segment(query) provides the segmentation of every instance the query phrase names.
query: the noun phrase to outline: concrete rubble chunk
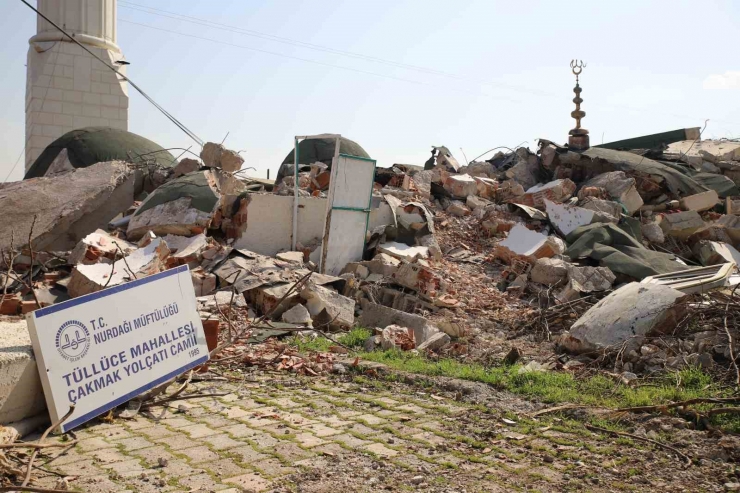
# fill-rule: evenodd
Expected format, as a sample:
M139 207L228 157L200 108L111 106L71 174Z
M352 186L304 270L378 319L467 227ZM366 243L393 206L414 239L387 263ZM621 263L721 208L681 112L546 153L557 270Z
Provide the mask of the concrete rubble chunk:
M444 181L444 189L454 197L462 199L466 199L470 195L476 195L478 186L476 179L469 175L465 174L459 175L451 175Z
M396 258L411 261L421 258L427 258L429 255L429 248L424 246L410 246L406 244L397 242L389 242L378 245L378 251L380 252Z
M618 223L622 213L622 209L621 205L613 201L600 199L593 197L588 197L578 205L584 209L593 211L595 213L593 222L598 222L596 221Z
M244 160L236 152L226 149L223 145L209 142L204 145L200 155L206 167L220 168L228 172L235 172L240 170Z
M474 178L476 182L477 192L477 196L487 199L492 200L496 197L496 192L498 189L499 184L495 179L476 176Z
M683 210L692 211L697 211L702 212L714 208L719 201L719 197L716 191L712 190L684 197L680 199L680 206Z
M568 270L568 276L569 280L572 284L574 289L582 293L586 293L610 290L617 276L607 267L600 267L584 266L582 267L570 266Z
M576 206L556 203L546 199L544 203L548 217L552 225L564 236L566 236L576 229L581 226L587 225L592 223L595 215L593 211Z
M537 185L526 190L523 198L522 203L529 206L544 207L545 201L549 201L557 203L562 203L569 199L575 191L576 187L574 182L567 178L555 180L545 184Z
M360 326L368 328L384 328L390 325L397 325L410 328L414 331L414 337L417 347L435 334L441 332L438 328L422 316L408 313L378 304L373 303L366 299L361 299L362 314L359 321Z
M619 347L626 343L631 348L640 347L645 337L665 333L673 330L686 313L687 309L686 305L680 302L687 295L668 286L634 283L630 283L613 292L589 309L559 340L559 344L572 352L578 353Z
M288 310L284 312L281 316L282 321L288 323L302 325L306 325L311 326L312 321L311 316L308 310L305 306L301 304L297 304Z
M582 185L583 189L592 187L605 189L611 198L619 202L626 210L628 215L633 215L644 203L642 198L637 191L635 179L627 176L623 171L615 171L600 174Z
M196 296L206 296L212 293L216 290L217 278L214 274L207 272L201 267L198 267L190 271Z
M700 166L705 160L715 163L722 161L740 161L740 143L729 141L707 140L698 141L694 140L686 140L669 144L665 153L679 155L681 159L692 164Z
M194 159L190 158L183 158L173 169L173 178L177 178L185 175L199 170L201 166L200 162Z
M167 245L171 253L170 258L176 260L172 265L178 265L196 263L200 262L203 258L204 250L208 249L209 243L208 238L203 234L199 234L191 237L172 235L166 235L163 239Z
M415 348L416 346L414 339L414 331L409 328L396 325L390 325L382 329L380 336L380 346L382 350L387 350L397 348L403 350L410 350Z
M165 260L170 253L166 243L161 238L157 238L145 247L134 251L123 259L117 261L113 264L78 265L73 269L70 281L66 289L72 298L98 291L104 288L118 285L124 282L148 276L165 270Z
M727 214L722 216L717 220L715 224L724 227L727 234L731 239L734 244L740 244L740 216Z
M326 324L331 327L350 327L354 325L354 317L355 301L332 290L315 284L309 281L299 295L306 301L306 307L310 313L315 326Z
M643 235L649 242L657 244L661 244L665 242L665 236L662 228L659 223L655 222L649 222L641 225L641 230Z
M484 208L492 203L488 200L474 195L469 195L466 200L466 205L470 210L474 210Z
M568 264L564 261L560 259L544 258L539 258L535 263L530 273L530 278L532 282L552 286L560 284L566 280L568 276Z
M288 252L282 252L277 254L276 258L285 262L293 263L302 265L304 262L304 256L303 252L293 251Z
M495 256L510 264L513 260L518 258L534 264L538 258L551 257L560 254L564 251L564 245L562 241L554 237L550 237L544 234L533 231L520 224L516 224L509 232L507 238L497 244L494 250Z
M469 215L471 211L463 202L456 200L452 200L446 210L449 213L456 216L461 217Z
M443 332L439 332L434 334L422 343L417 346L417 350L422 351L437 351L441 349L450 344L451 340L450 336Z
M729 262L733 262L740 267L740 252L731 245L724 243L713 241L698 241L692 249L694 255L698 258L702 265L707 266L723 264Z
M100 257L104 257L112 261L116 258L130 253L138 247L127 241L113 236L100 228L85 237L77 244L68 257L69 264L74 265L79 263L86 264L94 264L100 262Z
M685 211L662 215L659 223L661 228L665 234L685 241L693 234L706 225L697 211Z
M36 251L65 251L73 249L84 237L100 228L106 228L108 223L134 203L135 183L135 174L126 163L119 161L99 163L54 177L34 178L0 185L0 208L2 215L0 222L0 250L6 250L10 247L11 231L15 236L14 247L19 248L27 241L34 216L36 220L33 230L33 246Z
M212 181L208 171L198 171L173 180L161 186L148 196L134 213L129 223L127 231L127 237L132 240L137 240L150 230L159 236L170 234L182 236L191 236L204 232L209 226L219 204L220 194Z
M436 272L429 268L418 263L402 262L395 273L390 278L399 285L416 291L422 296L427 299L433 298L445 291L446 287L446 283Z
M25 320L1 320L0 325L0 374L2 378L0 382L0 423L6 424L34 416L42 412L46 408L44 395L30 338Z
M418 171L412 175L412 179L413 183L416 188L417 192L423 197L429 199L431 195L431 187L433 172L432 170L425 170L423 171Z

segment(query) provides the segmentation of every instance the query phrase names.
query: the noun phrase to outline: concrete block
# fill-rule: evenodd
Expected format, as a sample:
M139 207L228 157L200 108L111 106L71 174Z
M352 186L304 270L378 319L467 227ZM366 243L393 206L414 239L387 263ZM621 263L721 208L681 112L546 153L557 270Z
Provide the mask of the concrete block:
M497 245L494 250L494 255L507 263L511 263L514 259L518 258L534 264L538 258L552 257L563 252L564 249L562 245L552 237L528 229L521 224L517 224L510 231L507 237Z
M699 241L694 246L692 250L701 263L706 266L722 264L729 262L733 262L740 267L740 253L731 245L724 243L713 241Z
M566 236L579 227L586 225L591 224L595 215L594 211L575 206L556 203L546 199L544 202L546 211L551 224L564 236Z
M666 235L672 236L682 240L686 239L705 225L697 211L685 211L676 213L668 214L662 216L659 224Z
M562 283L568 276L568 264L564 261L559 259L541 258L536 261L530 273L530 278L532 282L538 283L550 286L554 286Z
M704 192L684 197L680 201L680 205L682 209L689 211L705 211L711 209L716 206L719 200L718 194L715 190L711 190Z
M45 409L45 402L36 362L33 352L26 322L22 320L6 320L0 322L0 381L0 424L6 424L36 415Z
M445 181L443 186L450 194L461 199L465 199L470 195L477 195L477 182L471 175L450 175Z

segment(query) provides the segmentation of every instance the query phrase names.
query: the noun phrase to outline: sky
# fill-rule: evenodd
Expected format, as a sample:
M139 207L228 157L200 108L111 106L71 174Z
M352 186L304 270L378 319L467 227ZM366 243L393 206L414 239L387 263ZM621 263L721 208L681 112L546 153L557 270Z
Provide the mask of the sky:
M538 137L565 144L572 121L574 77L569 66L572 57L588 63L581 76L584 117L582 125L590 131L592 144L681 128L707 126L703 138L740 138L740 63L732 51L740 38L740 2L639 1L579 2L469 0L280 1L258 0L118 0L118 43L130 64L127 76L204 141L216 141L241 152L252 176L265 177L269 168L272 178L293 144L293 136L336 132L359 143L382 166L425 163L432 145L446 145L460 162L471 160L493 147L525 145L535 150ZM4 68L0 83L0 178L21 179L23 174L25 71L28 40L35 32L35 13L18 0L0 1L0 26L6 34L0 49L0 63ZM129 130L169 148L188 148L199 153L198 145L130 87Z

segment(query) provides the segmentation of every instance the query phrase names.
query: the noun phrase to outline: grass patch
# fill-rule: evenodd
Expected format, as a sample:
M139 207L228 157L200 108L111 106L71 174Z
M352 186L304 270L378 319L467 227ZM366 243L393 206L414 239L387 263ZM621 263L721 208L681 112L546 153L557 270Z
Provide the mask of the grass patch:
M326 338L321 336L311 337L295 336L288 340L290 344L302 351L310 351L327 352L330 346L336 345ZM355 349L362 348L364 341L373 334L370 330L362 328L354 328L348 333L337 336L329 335L335 340L348 347Z
M431 360L423 356L397 350L362 352L363 343L372 333L369 329L355 328L348 333L336 337L337 341L356 350L361 359L382 363L395 370L430 376L443 376L485 383L498 389L550 404L575 403L589 406L613 408L654 405L696 398L731 396L730 391L713 380L711 376L696 368L687 368L652 381L649 386L630 387L617 383L611 378L601 375L578 378L571 373L551 371L520 373L521 365L485 367L476 363L467 363L452 359ZM291 342L301 350L326 351L334 343L322 337L311 339L295 336ZM740 415L719 415L712 418L711 423L729 431L740 432ZM603 428L614 429L614 424L604 421ZM696 410L701 411L702 407L697 405Z

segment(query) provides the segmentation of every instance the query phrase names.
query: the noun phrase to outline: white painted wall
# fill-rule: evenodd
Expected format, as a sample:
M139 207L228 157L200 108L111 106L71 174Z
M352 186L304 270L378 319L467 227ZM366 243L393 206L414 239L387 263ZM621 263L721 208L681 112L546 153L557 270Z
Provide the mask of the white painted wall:
M280 251L289 251L291 246L293 202L293 197L270 194L251 194L251 201L248 208L247 228L235 245L236 248L244 248L265 255L273 256ZM298 212L298 242L306 244L315 239L321 241L326 211L327 199L314 197L300 197Z
M128 87L126 82L44 20L38 16L37 34L30 39L27 61L26 108L26 136L25 165L26 171L48 144L68 131L88 126L106 126L128 130ZM55 23L74 35L77 40L103 60L125 74L125 67L114 63L124 58L116 42L116 0L38 0L38 9Z

